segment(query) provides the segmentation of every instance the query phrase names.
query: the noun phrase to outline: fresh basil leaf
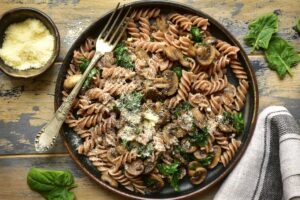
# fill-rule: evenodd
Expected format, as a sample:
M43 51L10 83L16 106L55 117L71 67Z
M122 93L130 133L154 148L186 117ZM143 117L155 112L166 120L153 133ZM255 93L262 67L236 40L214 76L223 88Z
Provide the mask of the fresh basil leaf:
M278 37L273 37L270 42L269 47L265 52L265 55L269 65L268 65L271 70L275 70L278 74L281 79L283 79L284 78L286 73L287 73L292 76L291 67L295 65L300 61L300 57L297 53L293 46L290 43L283 39Z
M70 171L49 170L38 168L31 168L27 176L27 183L31 189L36 191L40 193L42 196L48 200L60 199L61 200L71 200L75 199L75 195L71 192L69 190L75 187L74 180L73 176Z
M261 16L257 18L249 24L248 29L249 29L244 39L248 45L253 47L253 50L261 48L266 49L268 48L270 39L271 39L272 35L278 31L278 16L273 13L268 13L268 14Z

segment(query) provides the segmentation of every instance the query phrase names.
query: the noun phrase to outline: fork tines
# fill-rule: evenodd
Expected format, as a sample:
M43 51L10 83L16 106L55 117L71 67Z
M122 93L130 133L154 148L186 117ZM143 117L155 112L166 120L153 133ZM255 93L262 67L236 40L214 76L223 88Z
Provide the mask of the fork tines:
M126 29L127 25L127 17L131 10L131 6L127 9L125 9L125 5L124 5L120 8L119 9L120 3L118 3L114 11L110 17L104 28L102 30L100 34L99 35L98 39L101 39L113 45L116 45L117 41L119 41L123 34Z

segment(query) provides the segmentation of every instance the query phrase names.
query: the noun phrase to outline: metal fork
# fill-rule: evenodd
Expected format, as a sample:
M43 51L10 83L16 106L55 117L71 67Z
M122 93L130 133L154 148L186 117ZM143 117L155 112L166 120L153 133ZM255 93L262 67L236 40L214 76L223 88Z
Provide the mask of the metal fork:
M35 147L36 151L43 152L47 151L53 147L54 145L60 129L70 109L75 98L79 92L83 84L91 70L99 59L107 52L111 52L115 47L121 38L125 30L127 25L127 21L126 19L131 9L131 6L127 10L122 20L121 17L125 10L124 6L119 10L120 3L118 3L114 11L110 17L104 28L103 28L96 41L96 52L89 65L83 74L81 79L80 79L66 99L58 109L55 114L52 118L41 130L36 136L35 141Z

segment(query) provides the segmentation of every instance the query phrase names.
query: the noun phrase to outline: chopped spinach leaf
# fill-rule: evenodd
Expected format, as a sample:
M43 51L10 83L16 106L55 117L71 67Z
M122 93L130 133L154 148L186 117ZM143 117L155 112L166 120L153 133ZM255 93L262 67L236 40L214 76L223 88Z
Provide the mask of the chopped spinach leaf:
M183 103L179 103L172 111L173 115L174 113L176 117L179 117L182 112L190 110L192 107L188 102L181 102Z
M225 123L228 123L233 125L233 126L236 130L238 135L242 133L244 129L244 121L242 115L242 113L241 112L237 113L224 112L223 114Z
M129 55L127 47L126 47L124 42L120 42L116 47L113 52L115 57L116 57L116 63L118 66L133 70L134 68L134 64L132 60Z
M212 152L211 152L207 154L207 156L199 161L201 165L205 167L210 165L214 157L214 153Z
M142 99L143 97L143 93L139 92L134 92L130 94L122 95L119 100L119 101L116 106L120 109L123 108L127 109L128 110L132 110L130 111L136 110L140 108Z
M178 65L179 66L174 66L176 67L172 68L172 70L177 76L179 80L181 79L182 75L182 67Z
M192 40L195 42L199 43L202 42L202 35L198 27L194 26L192 26L190 32L192 36Z
M81 63L82 62L79 66L80 71L83 75L84 72L87 68L90 63L90 60L85 58L80 58Z
M82 87L82 90L85 90L89 88L90 86L90 84L93 78L97 73L98 72L96 68L93 68L88 75Z
M208 141L208 133L207 128L205 128L201 129L195 126L194 126L192 134L189 138L189 142L193 145L198 146L204 147L203 146L207 145Z
M180 165L178 161L176 161L170 165L167 165L163 163L162 164L158 164L158 168L160 172L161 173L166 176L167 176L170 184L174 190L175 191L177 192L180 191L179 186L179 181L180 171L179 167Z

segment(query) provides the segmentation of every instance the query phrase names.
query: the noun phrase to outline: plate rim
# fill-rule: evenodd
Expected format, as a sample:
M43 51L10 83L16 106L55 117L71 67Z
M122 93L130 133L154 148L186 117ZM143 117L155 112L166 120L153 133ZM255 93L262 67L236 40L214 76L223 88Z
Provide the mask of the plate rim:
M225 169L219 176L210 183L196 190L186 194L184 194L170 198L175 200L180 199L185 199L189 198L198 194L198 195L210 189L225 178L233 169L236 166L246 150L252 138L254 131L256 123L258 113L259 101L259 97L257 81L254 69L246 53L238 40L221 24L211 16L202 11L185 4L177 2L171 1L154 0L154 1L141 1L137 1L125 4L124 3L125 7L133 6L149 6L154 7L155 5L159 6L164 5L164 6L169 5L175 8L181 7L183 9L191 11L199 15L207 18L225 34L234 44L240 48L240 53L246 64L249 71L248 79L252 80L253 86L253 114L252 118L250 122L250 126L247 138L238 152L234 159ZM138 196L134 194L128 193L122 191L117 188L112 187L102 181L91 173L88 169L83 166L82 162L73 154L71 146L68 143L62 126L60 130L60 134L63 139L64 146L65 146L71 158L88 177L104 188L108 191L112 191L124 197L135 199L141 199L145 200L154 199L171 199L169 198L151 198ZM64 72L67 66L67 59L69 56L71 49L74 49L79 38L83 35L87 34L89 29L93 27L95 23L111 14L113 10L113 8L99 17L88 26L79 35L74 41L64 58L64 60L58 74L57 81L56 80L54 107L56 111L61 104L60 99L62 88L61 83L65 76Z

